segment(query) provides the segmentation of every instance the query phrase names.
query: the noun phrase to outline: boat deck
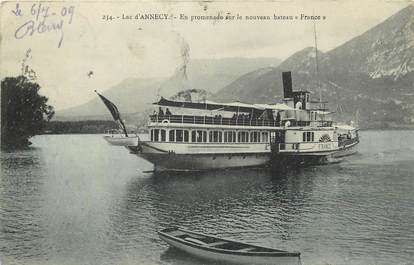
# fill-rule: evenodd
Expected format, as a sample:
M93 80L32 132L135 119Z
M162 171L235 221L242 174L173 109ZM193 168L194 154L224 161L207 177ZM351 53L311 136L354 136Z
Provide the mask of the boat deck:
M154 123L194 124L213 125L241 126L251 126L274 127L283 127L288 120L281 121L261 119L257 118L253 119L241 118L237 117L233 118L204 116L178 115L150 115L150 121ZM309 126L312 124L316 124L317 127L328 127L332 126L332 121L302 121L290 120L290 126L295 127L304 127Z

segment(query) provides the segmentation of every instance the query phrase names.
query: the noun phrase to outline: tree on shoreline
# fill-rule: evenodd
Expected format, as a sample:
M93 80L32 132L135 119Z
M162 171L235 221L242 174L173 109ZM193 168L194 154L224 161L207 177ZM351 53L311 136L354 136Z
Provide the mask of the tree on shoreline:
M6 77L1 82L1 148L12 148L25 147L31 144L29 138L41 132L44 127L46 122L50 120L54 114L53 106L47 105L48 98L38 94L40 87L37 83L31 81L26 77L21 75L17 77Z

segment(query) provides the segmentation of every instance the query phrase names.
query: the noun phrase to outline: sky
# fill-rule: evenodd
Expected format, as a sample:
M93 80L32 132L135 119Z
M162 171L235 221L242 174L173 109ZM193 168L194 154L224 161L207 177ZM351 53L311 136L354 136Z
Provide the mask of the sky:
M307 1L282 0L274 1L225 2L157 1L101 2L97 1L49 2L3 2L1 6L0 27L1 31L0 54L0 71L1 79L7 76L15 76L21 74L22 62L36 72L36 80L42 87L40 93L49 98L49 103L59 110L82 104L96 97L95 90L103 91L128 78L170 77L183 62L183 47L189 46L189 59L205 58L210 59L237 57L272 57L283 59L304 48L314 45L314 22L310 20L273 20L274 14L288 16L314 15L322 17L315 22L319 49L326 52L363 33L413 2L394 0L351 0L341 1L321 0ZM243 19L221 20L191 20L191 16L218 16L238 15ZM177 17L172 19L143 20L134 18L138 15L157 14ZM245 16L270 16L271 20L247 20ZM123 15L132 17L132 19L122 19ZM189 19L180 19L181 13ZM116 19L108 20L109 15Z

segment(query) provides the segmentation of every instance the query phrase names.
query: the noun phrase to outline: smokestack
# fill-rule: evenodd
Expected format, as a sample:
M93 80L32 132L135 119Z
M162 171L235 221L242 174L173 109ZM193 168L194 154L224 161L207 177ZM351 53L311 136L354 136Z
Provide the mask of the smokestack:
M283 87L284 93L284 98L291 98L293 97L292 88L292 80L291 73L290 71L288 72L282 72Z

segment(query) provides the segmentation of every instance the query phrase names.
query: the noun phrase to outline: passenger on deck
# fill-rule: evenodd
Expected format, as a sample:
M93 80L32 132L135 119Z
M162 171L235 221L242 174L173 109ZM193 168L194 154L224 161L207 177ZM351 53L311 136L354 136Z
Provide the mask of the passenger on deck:
M167 107L166 111L166 115L172 115L169 109Z
M279 123L281 119L280 112L277 112L276 118L276 122Z
M159 107L159 110L158 115L164 115L164 113L161 107Z

